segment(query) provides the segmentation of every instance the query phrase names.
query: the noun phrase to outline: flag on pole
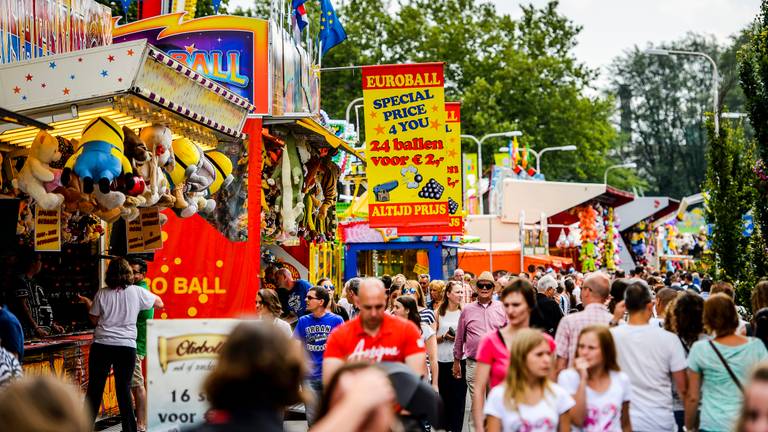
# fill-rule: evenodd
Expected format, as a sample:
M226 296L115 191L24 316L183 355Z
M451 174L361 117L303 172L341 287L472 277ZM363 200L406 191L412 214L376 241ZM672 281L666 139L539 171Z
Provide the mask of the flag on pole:
M518 153L519 149L519 144L517 140L517 137L513 137L511 142L512 152L512 168L515 174L519 174L522 169L519 166L520 157Z
M305 27L309 24L309 20L307 16L306 11L304 4L307 0L292 0L293 17L298 28L299 32L303 31Z
M319 38L321 45L322 52L321 55L325 55L327 51L344 41L347 37L343 27L339 21L331 3L330 0L320 0L321 6L321 13Z

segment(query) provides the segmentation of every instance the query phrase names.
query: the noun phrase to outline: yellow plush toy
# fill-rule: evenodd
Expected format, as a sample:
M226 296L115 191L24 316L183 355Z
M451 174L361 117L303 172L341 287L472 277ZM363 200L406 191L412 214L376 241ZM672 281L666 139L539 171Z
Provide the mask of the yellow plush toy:
M234 179L232 175L233 165L230 159L222 153L217 151L210 151L205 153L205 155L215 168L216 174L215 179L208 189L210 194L212 195L219 191L222 187L226 188Z

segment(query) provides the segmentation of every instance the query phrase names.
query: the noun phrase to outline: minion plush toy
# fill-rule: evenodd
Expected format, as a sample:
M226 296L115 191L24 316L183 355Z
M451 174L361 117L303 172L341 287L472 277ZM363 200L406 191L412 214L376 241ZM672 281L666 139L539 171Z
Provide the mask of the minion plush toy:
M185 210L190 204L187 199L188 188L186 185L187 181L198 169L198 165L202 156L202 152L187 138L180 138L172 141L172 152L174 156L174 163L163 167L170 187L175 198L174 208L178 210Z
M123 155L123 148L124 134L121 128L111 119L104 117L97 117L87 124L83 131L79 147L75 153L67 162L65 169L73 170L80 178L83 184L83 192L88 193L93 192L94 182L98 181L100 193L106 194L110 192L110 183L122 173L134 173L129 160ZM125 184L128 189L133 187L132 177L125 180L132 184Z
M210 195L213 195L219 191L222 187L227 188L234 178L232 175L233 165L230 159L222 153L217 151L210 151L205 153L205 156L214 167L216 172L216 175L214 180L208 188Z

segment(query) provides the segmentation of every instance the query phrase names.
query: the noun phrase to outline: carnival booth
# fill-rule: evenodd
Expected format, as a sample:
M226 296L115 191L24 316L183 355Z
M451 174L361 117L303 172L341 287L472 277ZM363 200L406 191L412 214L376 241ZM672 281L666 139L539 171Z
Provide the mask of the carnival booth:
M547 255L549 260L568 259L574 264L577 270L589 270L602 267L614 270L620 262L618 255L620 244L613 209L634 199L634 195L603 184L574 183L504 179L502 193L502 211L495 223L493 240L508 244L507 249L493 248L496 252L522 251L523 258L530 247L547 248ZM487 225L481 225L478 230L468 231L473 235L489 238ZM465 251L462 259L477 253L472 251ZM508 237L502 237L505 232Z
M621 263L620 267L626 271L633 269L638 265L656 265L656 236L653 228L654 223L676 213L680 203L679 201L668 197L636 197L634 200L617 208L615 212L618 228L621 233L621 239L623 243L621 251Z
M47 320L53 334L53 323L64 325L64 333L41 339L29 334L24 364L27 371L65 373L82 383L87 376L85 359L90 339L87 309L78 302L78 294L91 298L101 285L105 255L145 254L146 258L163 249L170 235L163 225L171 218L190 218L198 214L202 222L225 235L238 236L238 221L245 218L247 166L246 137L241 131L252 104L192 71L142 40L59 54L0 66L0 105L41 123L47 130L5 122L0 125L3 160L3 210L19 214L13 245L42 252L43 270L36 278L50 302ZM19 271L6 262L3 274L12 278ZM174 234L186 236L187 247L195 247L189 232ZM114 400L106 399L105 408L112 408ZM164 294L164 289L154 285L155 291Z

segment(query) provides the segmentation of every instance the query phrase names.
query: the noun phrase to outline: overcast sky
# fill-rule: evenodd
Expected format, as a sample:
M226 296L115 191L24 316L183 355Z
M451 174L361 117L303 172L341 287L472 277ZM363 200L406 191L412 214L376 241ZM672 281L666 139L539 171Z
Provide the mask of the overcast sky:
M593 68L601 68L625 50L637 45L644 48L648 42L657 43L678 39L689 31L714 35L722 44L731 36L752 21L759 11L760 0L560 0L559 11L583 28L575 51L578 58ZM539 7L546 4L548 0L483 0L493 2L500 13L510 14L514 17L520 16L519 5L532 3ZM248 7L253 0L230 0L230 7L241 6ZM336 6L343 0L332 0Z

